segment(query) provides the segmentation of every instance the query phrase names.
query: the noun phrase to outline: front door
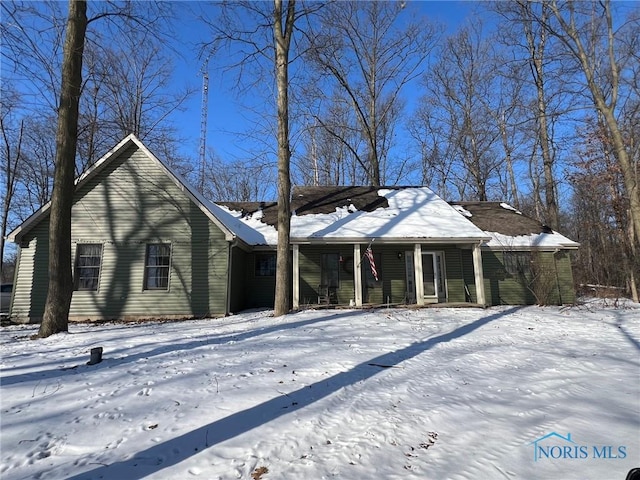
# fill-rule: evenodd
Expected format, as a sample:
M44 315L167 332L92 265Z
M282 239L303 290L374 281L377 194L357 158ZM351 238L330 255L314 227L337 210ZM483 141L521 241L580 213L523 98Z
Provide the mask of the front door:
M422 266L423 288L424 300L428 303L436 303L446 301L447 294L446 289L444 261L444 256L443 252L431 251L422 251ZM415 279L415 271L412 251L405 252L406 266L407 303L415 303L416 296Z
M423 277L424 295L425 301L436 303L446 300L446 291L444 269L444 256L442 252L423 252L422 257Z

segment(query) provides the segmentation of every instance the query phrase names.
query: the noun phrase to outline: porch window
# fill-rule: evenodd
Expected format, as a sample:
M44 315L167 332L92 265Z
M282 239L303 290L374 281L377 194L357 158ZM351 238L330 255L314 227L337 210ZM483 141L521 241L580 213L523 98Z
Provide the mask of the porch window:
M169 275L171 247L167 242L162 244L148 244L146 251L145 273L144 286L144 290L164 290L168 289L169 281Z
M99 277L100 273L102 253L102 244L78 244L76 251L75 276L75 290L88 291L94 291L98 290Z
M256 254L255 259L255 277L264 277L275 276L276 270L276 255L270 253L268 254Z
M340 278L339 271L340 255L336 253L321 254L321 284L326 286L329 288L339 288L339 282Z
M507 274L518 277L527 277L531 275L531 252L525 251L505 251L503 254L504 267Z

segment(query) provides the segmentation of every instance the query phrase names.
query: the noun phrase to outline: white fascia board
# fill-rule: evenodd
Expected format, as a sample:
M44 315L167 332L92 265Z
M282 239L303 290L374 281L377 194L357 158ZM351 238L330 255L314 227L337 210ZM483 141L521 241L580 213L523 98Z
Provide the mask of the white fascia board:
M373 246L384 244L389 245L408 244L406 245L423 244L474 244L489 241L491 237L471 237L467 238L461 237L444 237L440 238L428 237L402 237L396 238L364 237L353 237L347 238L325 237L322 238L314 237L308 238L291 238L290 242L297 244L329 245L346 244L367 244L371 242Z
M516 246L500 245L500 246L484 244L480 247L484 250L493 251L532 251L551 252L559 250L578 250L580 245L581 244L573 242L569 244L563 244L539 246L531 245L514 245Z

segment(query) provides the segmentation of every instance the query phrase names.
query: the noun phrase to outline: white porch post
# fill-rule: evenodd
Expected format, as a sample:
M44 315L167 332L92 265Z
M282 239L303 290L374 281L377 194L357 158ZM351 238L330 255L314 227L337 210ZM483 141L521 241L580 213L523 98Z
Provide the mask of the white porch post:
M484 306L486 303L484 285L484 280L482 262L481 249L479 244L474 244L472 250L474 270L474 277L476 289L477 303L478 303Z
M416 301L417 305L424 305L424 287L423 276L422 255L421 244L414 244L414 268L415 276L414 280L416 289Z
M299 252L299 247L298 243L293 245L292 274L292 287L293 305L293 309L299 309Z
M354 277L355 303L356 306L361 307L362 305L362 283L361 260L361 251L360 244L354 244L353 255L354 269L353 267Z

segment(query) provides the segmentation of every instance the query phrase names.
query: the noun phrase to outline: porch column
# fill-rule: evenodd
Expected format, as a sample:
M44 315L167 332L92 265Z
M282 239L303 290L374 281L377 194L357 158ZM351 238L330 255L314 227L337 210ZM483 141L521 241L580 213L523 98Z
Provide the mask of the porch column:
M472 252L474 269L474 277L476 289L477 303L478 303L484 306L486 305L483 270L480 244L474 244L472 248Z
M354 285L355 305L361 308L362 304L362 286L361 255L361 251L360 244L354 244L353 257L354 266L353 270L354 274Z
M424 289L423 274L422 257L421 244L414 244L414 269L415 275L414 279L416 290L416 301L417 305L424 305Z
M299 244L293 244L292 273L292 285L293 309L299 309Z

